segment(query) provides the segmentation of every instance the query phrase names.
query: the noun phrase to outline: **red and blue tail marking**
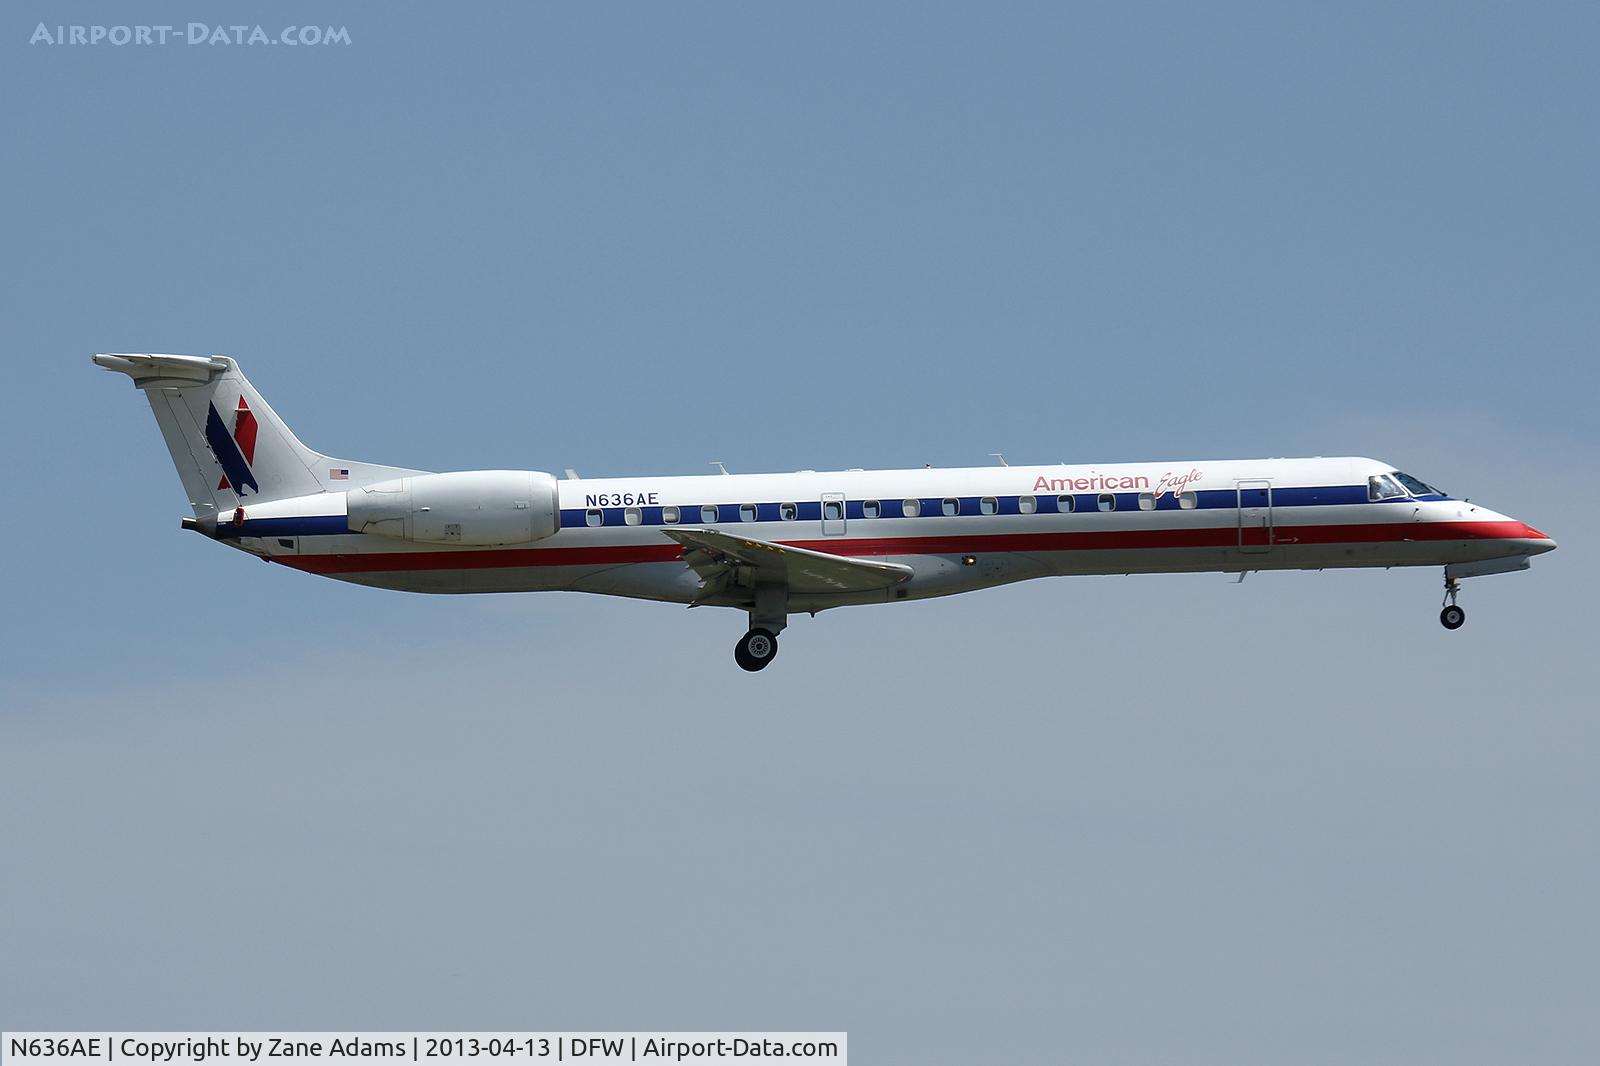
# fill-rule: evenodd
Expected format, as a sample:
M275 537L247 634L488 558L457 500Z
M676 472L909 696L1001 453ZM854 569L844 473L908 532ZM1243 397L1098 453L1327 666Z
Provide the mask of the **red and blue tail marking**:
M258 494L260 490L251 470L257 440L258 422L241 394L234 415L234 424L231 434L227 429L214 403L209 405L205 433L207 442L225 473L217 486L219 490L231 488L242 498L246 488Z

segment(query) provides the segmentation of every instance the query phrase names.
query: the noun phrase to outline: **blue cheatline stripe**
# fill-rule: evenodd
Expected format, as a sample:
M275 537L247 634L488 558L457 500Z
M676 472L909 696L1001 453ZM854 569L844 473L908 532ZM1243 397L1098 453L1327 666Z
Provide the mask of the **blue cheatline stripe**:
M998 515L1021 515L1020 500L1029 494L1035 501L1037 513L1099 512L1101 495L1114 496L1116 512L1139 511L1137 492L1106 493L1028 494L991 497L968 496L958 497L960 516L983 515L981 500L994 499ZM1273 508L1369 504L1366 484L1358 485L1272 488L1271 501ZM743 522L740 503L681 505L678 525L734 524ZM625 526L625 507L561 509L561 528L585 527L589 510L601 511L603 526ZM1195 510L1236 509L1240 503L1236 488L1197 490ZM793 521L818 521L822 518L820 501L798 501L789 505L799 509ZM778 502L757 502L755 523L783 522ZM944 517L945 497L919 498L920 517ZM665 526L662 506L639 506L640 526ZM881 499L879 518L907 518L902 499ZM1169 492L1156 499L1155 511L1181 510L1177 496ZM846 500L846 518L853 520L865 519L864 500ZM1262 506L1267 503L1264 491L1245 489L1245 506ZM1409 503L1417 499L1442 500L1444 495L1380 501L1384 503Z
M247 518L241 527L229 522L219 524L219 534L225 537L277 537L331 535L342 535L350 533L345 515L331 516L312 516L254 519Z

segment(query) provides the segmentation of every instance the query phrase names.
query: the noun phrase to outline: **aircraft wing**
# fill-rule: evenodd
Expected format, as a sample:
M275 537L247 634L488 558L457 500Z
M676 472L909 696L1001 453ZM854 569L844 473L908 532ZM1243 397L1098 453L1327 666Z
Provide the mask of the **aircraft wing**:
M726 585L735 568L742 566L755 570L758 579L786 582L790 593L811 594L862 592L886 588L905 582L914 575L911 566L836 555L703 529L671 529L661 531L685 547L685 561L701 576L705 592L716 592Z

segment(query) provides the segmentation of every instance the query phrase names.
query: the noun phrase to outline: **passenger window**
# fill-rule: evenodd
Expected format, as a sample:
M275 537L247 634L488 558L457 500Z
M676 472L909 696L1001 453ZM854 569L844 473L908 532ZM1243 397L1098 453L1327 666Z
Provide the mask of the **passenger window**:
M920 500L916 499L906 499L902 501L902 511L904 517L916 517L920 515Z
M998 500L994 497L982 497L980 501L980 512L985 515L994 515L999 513Z
M1075 509L1075 498L1071 495L1062 495L1057 497L1057 505L1059 513L1072 513Z
M664 524L677 524L680 519L680 510L678 506L673 505L663 506L662 513L662 520Z
M1098 509L1103 512L1108 512L1116 510L1117 503L1115 494L1107 493L1103 493L1098 496Z
M796 521L798 518L798 504L792 503L783 503L779 504L780 520L788 522Z
M1178 494L1178 502L1180 509L1195 509L1197 506L1197 494L1193 491L1185 491Z
M1139 493L1138 502L1139 509L1145 511L1154 510L1156 506L1156 499L1153 493Z
M881 503L877 500L865 500L862 505L863 518L879 518L881 515Z
M1037 507L1037 502L1034 496L1029 495L1025 495L1018 498L1018 509L1020 514L1032 514L1036 513Z
M753 522L757 520L757 507L753 504L742 504L740 507L740 520L746 522Z
M960 515L960 500L957 498L945 498L942 502L942 514L947 517Z
M633 526L640 525L642 520L642 513L639 507L630 507L624 510L624 520L626 525Z
M844 517L844 508L843 501L830 499L824 501L823 511L825 520L832 521L842 520Z
M710 523L715 524L718 520L718 509L717 505L703 505L701 508L701 521L704 523Z
M590 508L585 513L585 520L587 525L593 527L602 525L604 520L604 514L602 510L598 508Z

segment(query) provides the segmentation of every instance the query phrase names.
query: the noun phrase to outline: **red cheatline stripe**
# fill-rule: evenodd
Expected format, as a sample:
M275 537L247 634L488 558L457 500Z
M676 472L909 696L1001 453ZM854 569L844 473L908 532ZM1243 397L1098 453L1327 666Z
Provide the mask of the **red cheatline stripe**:
M1228 548L1239 544L1239 530L1234 527L1212 528L1062 532L864 539L785 541L786 545L845 556L864 556L1135 549L1148 548ZM684 549L676 543L563 548L525 548L286 556L274 557L274 561L313 573L329 574L513 568L665 562L680 560ZM1275 543L1288 546L1419 541L1464 541L1494 539L1547 539L1521 521L1469 523L1417 523L1280 526L1274 530Z

